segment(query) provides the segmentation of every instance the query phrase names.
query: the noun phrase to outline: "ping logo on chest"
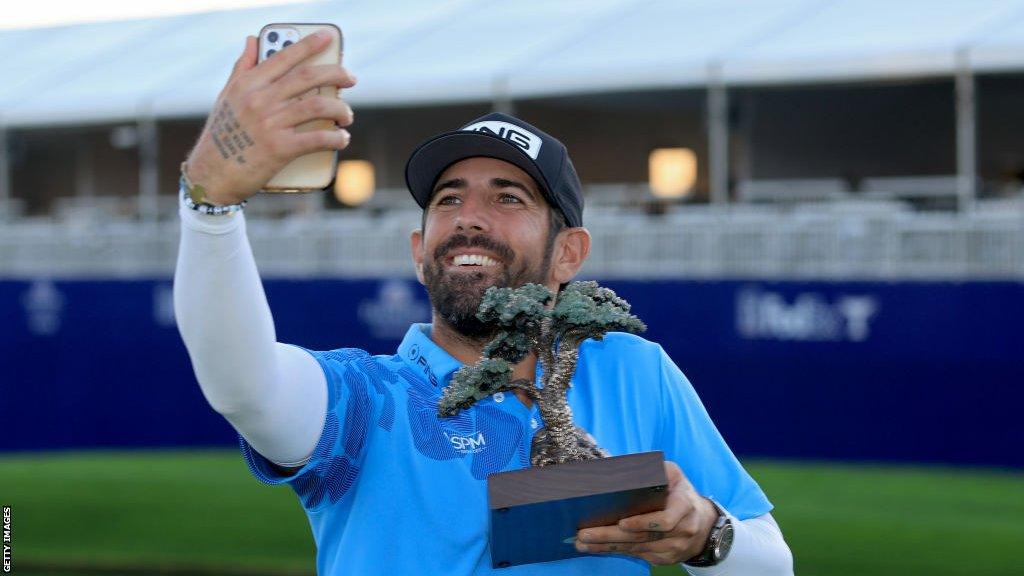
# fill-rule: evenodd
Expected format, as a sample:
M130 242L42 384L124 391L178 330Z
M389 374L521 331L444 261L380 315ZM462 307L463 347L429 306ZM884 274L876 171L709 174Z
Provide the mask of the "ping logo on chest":
M413 345L407 353L410 360L412 360L423 372L429 381L435 388L438 387L438 381L425 356L420 354L420 350L418 345Z
M532 159L536 160L539 154L542 142L540 137L512 123L500 121L482 121L465 126L462 130L469 131L475 131L490 134L505 139L520 148L529 155Z

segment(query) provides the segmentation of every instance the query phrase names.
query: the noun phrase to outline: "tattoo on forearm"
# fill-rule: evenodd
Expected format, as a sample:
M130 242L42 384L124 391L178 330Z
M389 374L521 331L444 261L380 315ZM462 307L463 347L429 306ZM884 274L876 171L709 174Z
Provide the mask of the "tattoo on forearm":
M225 159L233 159L240 164L246 164L244 151L255 144L254 139L246 132L237 119L229 103L224 102L217 109L212 116L211 134L214 144L221 156Z

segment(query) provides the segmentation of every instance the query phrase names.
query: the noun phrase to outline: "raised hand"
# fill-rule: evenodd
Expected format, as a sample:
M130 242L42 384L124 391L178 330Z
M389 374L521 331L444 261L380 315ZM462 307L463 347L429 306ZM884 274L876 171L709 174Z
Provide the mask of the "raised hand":
M352 87L356 78L338 65L302 65L307 58L327 48L332 38L325 32L318 32L283 50L257 65L257 39L250 36L224 88L220 94L195 147L188 157L185 168L192 182L203 187L206 202L222 205L239 203L258 192L276 173L295 158L311 152L344 149L350 141L350 134L343 127L353 123L352 109L342 99L317 95L301 98L297 97L321 86ZM295 127L314 119L330 119L337 125L333 129L298 132Z

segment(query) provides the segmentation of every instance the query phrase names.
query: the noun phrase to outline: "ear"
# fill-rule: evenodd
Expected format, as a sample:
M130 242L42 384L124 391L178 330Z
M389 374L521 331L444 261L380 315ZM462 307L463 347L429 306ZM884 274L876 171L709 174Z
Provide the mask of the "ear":
M424 257L423 252L423 234L421 229L412 231L410 240L411 244L411 250L415 267L417 279L421 284L425 285L425 281L423 273L423 261Z
M552 258L550 274L554 284L558 285L569 282L575 277L588 256L591 243L590 233L584 228L578 227L563 229L557 238Z

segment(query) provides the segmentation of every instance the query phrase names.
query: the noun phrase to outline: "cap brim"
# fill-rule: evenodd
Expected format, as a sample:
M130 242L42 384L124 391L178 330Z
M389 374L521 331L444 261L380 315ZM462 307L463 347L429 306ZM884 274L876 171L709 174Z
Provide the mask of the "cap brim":
M413 152L406 166L405 176L407 185L414 198L421 208L425 208L428 204L437 180L448 167L457 162L471 157L487 157L506 161L518 167L532 177L551 206L558 206L553 199L549 186L538 167L528 155L518 147L502 138L485 133L458 131L440 135L426 142Z

